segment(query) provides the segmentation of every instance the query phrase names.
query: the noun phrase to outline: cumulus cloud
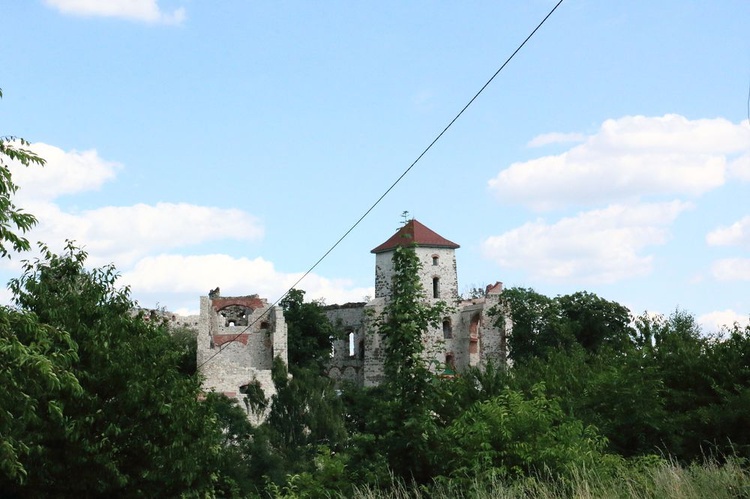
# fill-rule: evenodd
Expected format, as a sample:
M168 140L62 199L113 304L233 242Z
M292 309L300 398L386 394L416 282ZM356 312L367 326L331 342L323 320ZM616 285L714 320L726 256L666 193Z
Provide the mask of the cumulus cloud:
M14 161L8 162L12 177L19 187L16 197L17 204L37 217L38 223L28 235L28 240L48 242L52 248L59 248L66 239L74 240L88 251L91 265L100 265L114 262L118 267L130 265L146 254L218 240L235 240L256 241L262 239L265 229L256 217L237 209L227 209L183 203L158 203L154 205L108 206L80 212L65 212L55 201L58 197L99 189L104 183L114 179L122 165L102 159L95 150L79 151L66 151L51 145L36 143L29 147L46 161L46 165L25 167Z
M298 281L303 273L284 273L276 270L273 263L263 258L236 258L221 254L187 256L170 254L144 257L130 270L122 274L122 282L145 296L158 294L163 303L173 306L177 309L197 302L199 296L207 294L209 290L219 286L223 295L229 296L246 294L250 291L272 300L281 296ZM297 287L306 291L306 299L324 299L328 303L344 303L350 301L362 301L364 296L374 296L374 288L354 287L348 279L329 279L310 273Z
M701 326L705 333L717 332L727 328L731 328L736 323L741 327L747 326L749 322L747 315L740 314L730 309L720 311L715 311L701 315L696 320Z
M750 259L746 258L728 258L715 261L711 267L711 273L714 278L721 281L750 281Z
M106 182L114 179L121 165L115 162L103 160L95 150L77 151L65 151L57 147L42 143L35 143L27 148L46 160L45 166L32 165L25 167L17 161L10 161L8 165L14 182L20 187L15 197L20 204L26 201L34 202L49 201L61 196L99 189Z
M612 205L604 209L587 211L551 224L541 220L534 221L500 235L487 238L482 245L485 256L495 261L501 266L527 270L535 279L571 281L593 283L608 283L650 273L654 258L643 251L650 246L665 244L669 237L668 227L679 214L690 207L689 203L674 201L662 203L652 203L637 205Z
M738 172L742 170L743 162L734 157L750 152L750 129L746 123L736 124L724 119L689 120L681 115L666 115L662 117L631 116L605 121L597 132L582 143L558 155L552 155L512 164L488 182L490 189L501 201L526 205L539 210L551 209L568 205L588 205L615 200L635 200L654 195L666 196L683 195L697 196L724 184L728 162L734 161L733 168ZM545 134L531 141L531 145L539 145L564 138L569 134Z
M160 8L156 0L45 0L46 4L64 14L88 17L113 17L157 24L180 24L185 18L185 8L178 8L171 12L166 12Z
M740 246L750 248L750 216L747 216L727 227L720 227L712 231L706 236L706 240L709 245L716 246Z

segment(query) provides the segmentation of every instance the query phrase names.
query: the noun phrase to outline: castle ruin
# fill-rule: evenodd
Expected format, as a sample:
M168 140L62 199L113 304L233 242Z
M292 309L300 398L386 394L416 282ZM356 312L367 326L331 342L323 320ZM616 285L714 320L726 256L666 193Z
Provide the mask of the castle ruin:
M390 285L393 274L392 254L398 246L413 245L421 264L420 278L428 303L443 301L452 307L438 326L424 332L424 359L435 373L449 376L471 367L484 367L490 362L506 363L506 340L510 330L509 324L502 328L494 325L488 311L499 303L502 286L500 282L487 286L483 296L462 300L458 292L457 265L455 251L459 245L442 237L413 218L387 240L372 250L375 255L375 298L366 303L351 303L325 307L328 319L344 328L344 339L335 340L327 374L336 381L347 381L362 386L376 386L383 381L384 339L371 322L381 313L390 297ZM274 356L287 363L287 339L286 324L280 307L272 306L256 295L237 297L221 297L218 288L208 295L201 297L200 317L198 321L198 364L204 377L204 389L223 393L243 403L243 394L251 384L259 385L268 398L275 393L271 377L271 369ZM257 414L250 419L261 420L265 415Z

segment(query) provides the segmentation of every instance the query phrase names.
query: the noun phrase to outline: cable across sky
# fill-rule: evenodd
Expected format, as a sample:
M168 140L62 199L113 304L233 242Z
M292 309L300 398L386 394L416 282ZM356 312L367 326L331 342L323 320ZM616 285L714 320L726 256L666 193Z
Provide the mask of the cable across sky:
M530 33L518 46L486 82L461 109L454 117L437 135L401 174L369 207L317 261L280 297L271 306L277 305L291 290L295 288L358 226L432 148L484 91L503 70L560 6L564 0L559 0ZM264 316L263 314L234 336L227 344L236 340ZM222 352L221 348L198 366L200 368Z

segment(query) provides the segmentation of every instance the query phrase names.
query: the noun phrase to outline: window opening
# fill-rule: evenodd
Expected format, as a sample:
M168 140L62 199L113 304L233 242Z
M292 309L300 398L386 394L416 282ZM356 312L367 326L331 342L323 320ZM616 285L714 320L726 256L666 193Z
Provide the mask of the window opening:
M433 281L433 298L439 298L439 278L434 276Z
M444 318L442 323L443 329L444 339L451 339L452 337L452 327L451 320L448 318Z

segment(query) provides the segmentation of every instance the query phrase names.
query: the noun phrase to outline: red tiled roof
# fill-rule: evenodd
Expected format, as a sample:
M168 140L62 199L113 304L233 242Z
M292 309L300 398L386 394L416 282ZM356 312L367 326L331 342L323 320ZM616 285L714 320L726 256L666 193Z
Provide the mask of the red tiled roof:
M371 253L382 253L394 249L399 246L407 246L414 244L420 247L447 248L455 249L460 247L459 245L442 237L413 218L408 222L386 241L372 250Z

